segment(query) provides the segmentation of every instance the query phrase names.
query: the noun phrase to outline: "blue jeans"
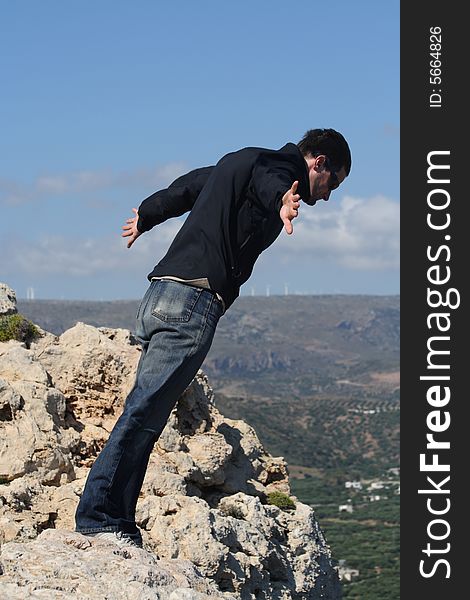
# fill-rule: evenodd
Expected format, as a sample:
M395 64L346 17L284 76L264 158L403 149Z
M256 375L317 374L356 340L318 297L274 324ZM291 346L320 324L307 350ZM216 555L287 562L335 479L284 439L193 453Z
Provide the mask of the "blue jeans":
M135 509L153 446L163 430L170 414L179 397L191 382L209 351L218 321L223 312L222 304L211 291L168 280L154 280L150 285L140 305L137 315L136 334L142 345L142 353L138 367L134 386L126 400L123 412L115 425L105 446L96 460L90 472L75 515L76 531L83 533L123 531L137 541L141 541L141 535L135 523Z

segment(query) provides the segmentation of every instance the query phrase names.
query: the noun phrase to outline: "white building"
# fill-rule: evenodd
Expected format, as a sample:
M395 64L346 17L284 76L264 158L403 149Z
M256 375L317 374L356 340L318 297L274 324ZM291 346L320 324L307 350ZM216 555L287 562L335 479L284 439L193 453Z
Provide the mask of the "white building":
M346 565L346 561L343 559L339 560L338 573L340 580L351 581L353 577L359 576L359 570L351 568Z
M373 482L369 485L368 490L372 490L383 489L385 486L384 482L380 481L375 481L377 482Z
M359 490L362 489L362 483L359 481L346 481L345 484L345 488L350 489L350 488Z

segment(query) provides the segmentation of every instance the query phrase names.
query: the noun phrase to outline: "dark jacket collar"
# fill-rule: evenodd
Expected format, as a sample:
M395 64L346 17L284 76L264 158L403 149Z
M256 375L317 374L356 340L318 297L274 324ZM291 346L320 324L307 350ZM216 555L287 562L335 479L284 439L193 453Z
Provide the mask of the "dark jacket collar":
M288 154L297 165L298 163L299 171L299 179L298 192L301 198L307 200L310 196L310 185L307 164L301 152L296 144L289 142L278 151Z

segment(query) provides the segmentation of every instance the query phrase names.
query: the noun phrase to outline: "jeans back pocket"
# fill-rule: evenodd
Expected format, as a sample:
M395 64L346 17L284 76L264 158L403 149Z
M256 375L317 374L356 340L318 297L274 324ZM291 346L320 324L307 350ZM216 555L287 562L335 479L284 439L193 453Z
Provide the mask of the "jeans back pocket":
M155 289L155 294L151 312L154 317L166 322L188 322L190 319L195 306L202 292L202 288L197 288L177 282L169 280L160 280Z

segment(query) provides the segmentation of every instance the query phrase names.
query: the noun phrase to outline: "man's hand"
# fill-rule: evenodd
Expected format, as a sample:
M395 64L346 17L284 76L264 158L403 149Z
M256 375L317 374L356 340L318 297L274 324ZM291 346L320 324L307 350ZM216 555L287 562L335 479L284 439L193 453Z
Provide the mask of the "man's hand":
M122 228L123 230L122 237L129 237L127 244L127 248L130 248L135 241L142 233L137 229L137 224L139 217L137 208L133 208L132 210L135 214L135 217L126 220L126 224Z
M294 181L291 188L285 193L282 199L282 206L280 210L280 217L284 224L284 228L289 235L293 233L293 226L291 222L294 218L298 216L298 211L300 204L300 195L296 193L299 181Z

